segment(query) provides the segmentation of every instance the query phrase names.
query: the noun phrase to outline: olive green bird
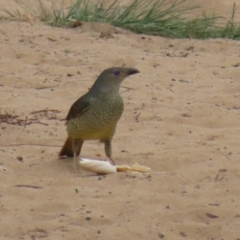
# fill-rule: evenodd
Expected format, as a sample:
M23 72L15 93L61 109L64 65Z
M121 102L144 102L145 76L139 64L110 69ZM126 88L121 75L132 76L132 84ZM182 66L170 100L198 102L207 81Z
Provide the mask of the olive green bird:
M105 153L114 165L115 164L112 158L112 139L114 135L117 123L121 116L124 108L124 104L119 92L120 86L124 79L128 76L139 73L139 70L132 68L112 67L114 68L109 68L103 71L99 76L88 92L81 97L72 105L66 118L68 137L59 154L59 156L63 156L74 157L74 164L73 162L74 171L76 171L76 157L80 154L83 143L86 140L99 140L105 144Z

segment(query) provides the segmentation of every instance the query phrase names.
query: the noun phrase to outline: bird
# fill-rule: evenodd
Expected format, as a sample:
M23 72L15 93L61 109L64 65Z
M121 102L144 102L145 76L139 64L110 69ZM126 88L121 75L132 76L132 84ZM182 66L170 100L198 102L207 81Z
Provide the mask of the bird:
M89 140L99 140L105 144L105 153L106 155L113 165L116 165L112 157L112 139L114 135L118 121L123 113L124 107L124 102L119 92L121 84L126 77L139 73L140 71L134 68L120 67L112 67L102 71L87 93L86 93L73 103L66 117L66 125L68 136L59 154L61 156L73 157L73 168L76 173L76 158L80 153L84 141Z

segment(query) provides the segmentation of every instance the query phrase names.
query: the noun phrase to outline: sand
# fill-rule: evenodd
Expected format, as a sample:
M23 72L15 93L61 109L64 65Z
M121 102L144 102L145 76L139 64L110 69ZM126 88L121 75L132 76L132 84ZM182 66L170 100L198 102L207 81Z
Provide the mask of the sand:
M81 239L119 239L182 239L235 240L240 239L240 190L239 183L240 171L239 150L240 134L240 85L239 56L240 42L220 39L210 40L184 40L138 35L102 24L85 24L75 29L66 29L56 28L36 22L1 21L0 22L0 117L0 239L66 239L70 240ZM113 142L113 157L118 165L138 163L150 167L151 175L118 173L105 176L96 176L85 171L73 174L72 159L58 159L58 153L67 135L63 121L72 103L88 89L101 71L114 65L119 66L125 65L138 68L142 73L130 77L124 81L121 91L125 104L125 111L119 123ZM95 141L83 143L82 156L105 158L103 145ZM211 7L217 6L216 11L228 15L231 11L232 1L209 0ZM1 7L15 6L13 1L3 1Z

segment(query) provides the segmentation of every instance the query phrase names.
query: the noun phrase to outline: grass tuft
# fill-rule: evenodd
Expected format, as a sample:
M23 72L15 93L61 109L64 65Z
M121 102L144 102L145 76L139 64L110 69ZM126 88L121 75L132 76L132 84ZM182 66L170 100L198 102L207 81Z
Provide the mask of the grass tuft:
M47 7L43 4L42 0L38 0L38 7L36 11L31 7L25 4L20 0L15 0L25 13L34 19L40 19L41 21L54 26L63 27L71 27L76 22L98 22L107 23L121 28L130 30L136 33L161 36L175 38L196 38L200 39L217 38L240 39L240 24L235 22L236 4L233 5L232 15L229 21L219 16L208 16L205 14L197 18L191 18L190 16L192 12L198 10L198 6L187 8L182 6L187 0L176 1L158 0L154 0L150 2L145 0L134 0L131 4L124 6L121 5L119 0L114 0L111 4L107 4L104 0L98 0L96 3L88 0L78 0L71 6L67 8L64 7L64 1L59 5L53 0L51 0L51 8ZM19 19L23 19L23 14L18 10L12 12L5 10L4 11L10 18Z

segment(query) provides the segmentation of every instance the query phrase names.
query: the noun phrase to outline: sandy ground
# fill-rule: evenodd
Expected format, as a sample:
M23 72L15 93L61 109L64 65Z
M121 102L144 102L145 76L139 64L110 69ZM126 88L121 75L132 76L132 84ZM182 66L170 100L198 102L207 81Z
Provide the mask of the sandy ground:
M164 239L168 240L181 239L235 240L240 239L240 192L239 181L240 173L239 150L240 134L240 81L239 42L227 40L176 40L138 35L100 24L86 24L76 29L65 29L55 28L38 23L0 21L0 124L0 167L8 170L0 170L0 239L66 239L70 240L85 239ZM99 73L106 68L124 65L139 68L141 74L130 77L124 82L121 90L125 105L125 111L119 123L113 143L113 157L118 164L132 164L137 163L151 167L151 175L115 174L103 177L89 176L88 172L73 173L72 159L59 160L57 155L67 135L63 121L72 103L90 87ZM85 143L82 150L84 156L100 156L105 159L103 144L94 141ZM231 13L230 1L220 1L216 10ZM6 0L4 7L14 3ZM219 1L211 0L211 7ZM101 32L110 33L104 37Z

